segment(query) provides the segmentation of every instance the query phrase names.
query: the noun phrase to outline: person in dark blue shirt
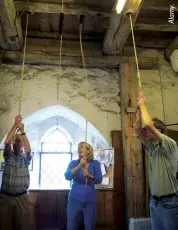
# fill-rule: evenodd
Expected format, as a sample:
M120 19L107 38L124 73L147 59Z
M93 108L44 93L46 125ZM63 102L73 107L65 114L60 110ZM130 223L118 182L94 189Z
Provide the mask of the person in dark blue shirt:
M72 187L68 197L67 212L67 230L76 230L79 225L80 213L83 212L84 218L85 230L94 230L96 223L96 195L95 184L100 184L102 181L102 174L100 164L97 160L94 160L94 152L92 147L89 143L81 142L78 146L78 150L79 160L73 160L69 163L66 173L65 171L65 176L66 180L73 181Z

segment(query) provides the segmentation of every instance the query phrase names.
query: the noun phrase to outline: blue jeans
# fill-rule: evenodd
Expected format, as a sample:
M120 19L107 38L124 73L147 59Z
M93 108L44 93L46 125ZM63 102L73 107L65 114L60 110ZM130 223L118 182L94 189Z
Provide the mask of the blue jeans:
M77 200L70 197L68 198L67 211L67 230L76 230L79 228L80 220L80 216L81 212L83 212L84 218L85 230L95 230L96 220L96 203L92 202L82 202Z
M155 199L151 197L150 202L150 213L152 226L152 230L178 230L178 195L174 195L170 197L161 198L160 200L155 200Z

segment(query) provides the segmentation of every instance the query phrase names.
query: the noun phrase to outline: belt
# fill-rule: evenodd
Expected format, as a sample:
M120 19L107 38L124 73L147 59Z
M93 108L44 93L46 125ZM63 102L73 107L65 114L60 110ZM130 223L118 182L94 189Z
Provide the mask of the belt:
M172 193L174 194L170 194L163 196L158 196L152 195L153 199L157 200L161 200L162 199L171 197L177 195L177 193Z
M16 197L24 195L27 193L27 189L26 191L19 193L9 193L2 191L0 191L0 193L7 196Z

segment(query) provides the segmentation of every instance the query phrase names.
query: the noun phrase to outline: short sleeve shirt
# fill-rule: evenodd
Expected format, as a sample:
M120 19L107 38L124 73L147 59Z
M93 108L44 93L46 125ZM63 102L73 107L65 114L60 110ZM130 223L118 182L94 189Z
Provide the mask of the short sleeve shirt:
M172 139L167 136L162 134L162 141L160 142L146 142L145 146L148 154L148 160L149 180L150 190L152 195L158 196L162 196L175 193L178 191L178 184L176 178L177 167L178 159L178 148L176 142Z

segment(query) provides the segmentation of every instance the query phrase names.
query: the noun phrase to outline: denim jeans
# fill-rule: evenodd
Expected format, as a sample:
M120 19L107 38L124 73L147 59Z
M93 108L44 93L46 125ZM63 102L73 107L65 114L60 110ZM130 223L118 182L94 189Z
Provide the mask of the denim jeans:
M96 203L86 202L79 201L70 197L68 198L67 211L67 230L78 230L79 226L80 218L80 213L82 212L84 216L84 218L85 230L95 230L96 218Z
M156 200L152 197L151 196L150 203L150 214L151 218L152 230L178 230L178 195L174 195L170 197L166 197L159 199L161 200Z

